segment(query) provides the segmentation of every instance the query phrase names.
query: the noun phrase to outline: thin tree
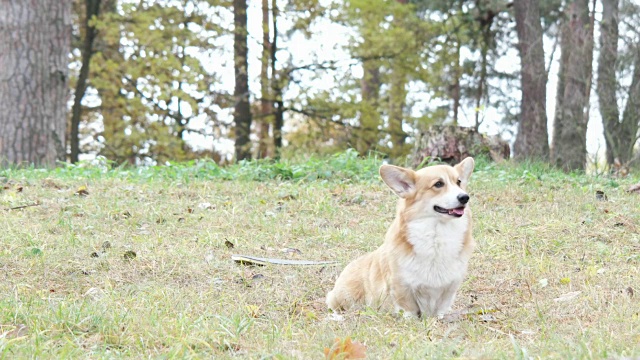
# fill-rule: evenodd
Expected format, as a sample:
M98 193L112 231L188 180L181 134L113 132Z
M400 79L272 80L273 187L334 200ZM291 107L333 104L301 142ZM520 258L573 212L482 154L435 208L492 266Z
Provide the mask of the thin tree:
M381 122L379 111L380 89L381 85L380 62L378 59L364 57L362 61L363 75L360 83L362 98L362 105L360 115L360 126L355 132L355 147L360 154L365 154L373 148L374 148L379 139L379 129ZM373 41L370 36L364 36L364 49L373 47Z
M399 56L391 61L390 90L389 96L388 125L388 131L390 135L392 146L390 154L393 158L399 158L402 154L404 149L407 136L403 129L404 117L404 110L406 103L407 92L406 87L408 81L407 72ZM406 26L400 19L394 18L393 22L395 26L402 28ZM409 0L397 0L395 1L403 6L407 6Z
M521 83L522 95L520 117L516 139L514 145L514 152L517 159L535 159L545 161L549 161L549 151L546 108L546 92L547 74L545 70L545 65L543 43L543 33L540 18L539 2L535 0L515 0L514 7L518 40L518 48L521 60Z
M269 10L269 0L262 0L262 28L263 32L262 45L261 72L260 78L261 92L261 115L259 123L259 128L258 132L259 142L257 157L263 158L268 156L269 145L271 140L269 135L270 119L272 116L272 104L269 76L270 54L271 48L270 33Z
M634 146L637 140L638 125L640 112L638 108L640 101L640 56L638 49L634 49L634 69L626 106L621 120L616 94L618 89L618 83L616 73L616 66L618 62L619 18L619 0L602 0L603 7L602 20L600 24L600 49L597 72L598 76L598 81L596 90L598 97L600 113L603 121L606 147L606 158L609 165L614 165L615 161L625 164L632 159Z
M561 32L561 54L558 87L556 98L556 108L554 128L552 143L552 163L557 166L567 171L584 169L586 164L586 134L588 119L589 94L591 81L593 50L593 39L592 24L589 14L588 0L574 0L567 4Z
M72 114L69 135L70 133L70 161L75 164L79 159L79 155L80 151L79 146L79 126L82 113L82 100L86 92L90 70L91 58L94 53L94 43L97 33L95 21L99 14L101 0L85 0L85 15L83 25L83 41L81 50L82 62L74 94L74 102L72 108Z
M237 161L251 158L251 152L250 131L252 119L250 105L248 81L248 51L247 10L247 0L233 0L234 20L234 62L235 84L234 96L235 102L234 116L235 128L235 155Z
M13 0L2 0L0 4L0 73L0 103L2 107L0 114L0 164L19 164L26 163L38 166L53 166L57 160L64 160L66 155L65 138L68 92L68 58L71 42L71 0L41 0L35 1Z
M281 150L283 143L284 110L283 95L283 78L278 76L276 65L277 61L278 41L278 32L277 21L279 13L276 0L272 0L272 19L273 39L271 45L271 60L272 103L274 114L274 118L273 135L275 151L274 157L279 159Z

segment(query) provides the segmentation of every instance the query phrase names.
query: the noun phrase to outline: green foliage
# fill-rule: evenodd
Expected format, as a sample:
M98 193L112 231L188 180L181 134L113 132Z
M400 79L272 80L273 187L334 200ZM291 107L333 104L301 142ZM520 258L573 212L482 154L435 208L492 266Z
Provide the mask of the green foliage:
M134 167L126 163L119 165L102 157L92 161L82 161L77 164L60 163L59 167L54 169L16 168L0 169L0 181L8 181L26 179L45 179L51 177L65 179L91 179L95 180L107 178L136 181L172 181L187 182L205 180L244 181L291 181L295 182L322 181L342 183L366 183L379 181L378 169L383 162L382 157L375 153L365 157L360 156L353 148L346 151L326 156L312 156L300 155L275 161L267 159L244 161L222 167L209 159L203 159L159 165ZM510 182L535 186L555 186L559 184L570 184L577 187L596 184L604 188L616 188L640 181L637 176L619 180L600 175L586 176L582 173L566 173L543 162L506 162L498 164L484 157L476 157L474 176L479 176L485 179L493 179L500 182Z
M331 20L354 30L346 49L362 68L362 74L355 75L350 71L334 77L339 87L325 92L310 92L305 95L308 115L319 124L321 143L354 147L363 155L370 150L382 151L399 160L408 151L403 146L406 129L421 130L433 124L450 120L457 112L456 108L469 107L480 113L485 107L494 103L505 104L513 95L513 91L493 88L489 80L496 78L513 79L494 68L495 60L512 44L508 43L510 18L508 1L412 1L406 4L400 1L378 0L373 1L354 0L346 2L334 2ZM336 123L344 124L349 131L343 136L335 137L333 129ZM303 147L309 143L297 133L295 141L291 145ZM415 88L420 88L420 97L416 100ZM306 131L317 129L313 127L299 130Z
M177 2L144 0L139 2L118 2L99 19L95 19L101 41L92 68L91 84L97 90L101 104L98 117L102 119L103 130L95 135L102 143L102 154L117 162L128 161L133 164L145 159L163 162L169 160L185 160L194 156L183 140L184 133L191 131L189 124L191 120L200 117L215 120L215 113L210 112L218 100L212 86L217 82L215 75L206 69L201 59L214 56L210 41L223 33L218 20L220 9L215 2L206 2L186 0Z
M209 159L194 160L163 165L132 167L126 163L119 166L103 157L96 161L87 161L76 164L61 163L59 168L48 170L38 170L31 168L24 169L12 168L0 170L0 177L15 179L26 177L40 179L52 176L63 178L92 179L107 178L149 180L173 180L177 181L210 180L232 180L255 181L280 180L305 181L323 180L335 182L367 182L377 179L379 167L382 163L381 158L373 155L362 159L354 149L324 157L313 156L305 159L298 159L274 161L267 159L247 161L242 161L226 166L221 166Z

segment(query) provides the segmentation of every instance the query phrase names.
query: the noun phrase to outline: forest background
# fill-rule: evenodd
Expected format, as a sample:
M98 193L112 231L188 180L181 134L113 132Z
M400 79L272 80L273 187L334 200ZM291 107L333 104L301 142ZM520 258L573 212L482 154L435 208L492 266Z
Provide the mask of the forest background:
M542 160L567 170L582 170L590 165L633 166L640 114L640 55L639 44L640 4L633 0L519 1L483 0L351 0L260 0L80 0L60 3L42 0L36 7L5 0L0 21L3 30L2 80L0 100L9 107L0 122L0 148L4 162L47 164L102 156L115 163L152 164L206 157L221 163L252 158L275 158L292 154L331 153L354 147L362 156L374 150L402 163L414 144L416 136L434 124L466 125L510 140L515 158ZM40 60L56 55L44 47L38 49L37 37L28 33L72 39L56 48L68 59L68 66L51 67L51 61L34 62L19 50L41 51ZM38 99L38 86L19 86L14 79L41 72L52 101L42 100L52 111L28 110L19 99ZM46 80L59 72L63 81ZM29 145L15 146L16 138ZM29 150L39 146L53 151Z

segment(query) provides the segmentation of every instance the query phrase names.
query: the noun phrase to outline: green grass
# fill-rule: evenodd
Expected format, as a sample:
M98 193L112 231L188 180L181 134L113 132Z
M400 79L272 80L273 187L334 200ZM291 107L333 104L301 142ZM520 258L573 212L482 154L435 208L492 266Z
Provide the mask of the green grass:
M477 249L471 261L468 276L454 305L455 309L479 308L493 309L494 321L484 322L476 316L449 324L431 319L407 320L369 310L346 313L343 321L330 320L323 299L344 264L379 245L394 213L395 199L377 177L379 158L359 159L351 152L328 158L313 158L297 162L254 162L222 168L210 162L132 169L85 164L49 170L25 169L0 169L0 353L3 358L230 358L319 359L336 338L349 337L366 345L369 359L449 358L616 358L640 356L640 284L640 196L624 192L637 178L617 179L561 173L538 164L495 164L479 161L471 183ZM231 253L297 259L339 260L338 267L241 266L230 260ZM595 191L604 191L609 201L597 201ZM284 247L299 249L301 254L283 252ZM84 185L89 195L75 194ZM34 204L40 205L11 210L5 209ZM561 302L563 294L575 295ZM15 326L26 325L19 334Z

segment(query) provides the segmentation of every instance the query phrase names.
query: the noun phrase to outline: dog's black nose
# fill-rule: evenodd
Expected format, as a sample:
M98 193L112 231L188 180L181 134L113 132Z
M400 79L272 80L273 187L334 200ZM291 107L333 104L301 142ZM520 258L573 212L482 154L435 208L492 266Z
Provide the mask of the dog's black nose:
M465 193L462 193L457 196L458 201L462 204L466 204L469 200L469 195Z

